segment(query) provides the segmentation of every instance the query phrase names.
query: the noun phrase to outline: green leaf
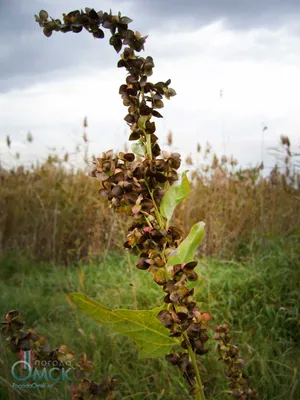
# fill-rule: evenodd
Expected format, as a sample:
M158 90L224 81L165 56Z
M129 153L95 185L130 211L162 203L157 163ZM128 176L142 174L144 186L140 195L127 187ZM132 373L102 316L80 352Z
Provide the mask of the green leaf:
M190 262L194 260L194 255L197 248L203 239L204 235L204 230L205 222L197 222L191 229L188 235L178 247L175 251L174 254L169 257L167 264L167 266L173 265Z
M190 192L190 183L186 175L187 171L182 174L182 179L180 185L176 186L172 186L168 189L163 198L160 205L160 213L169 221L172 216L176 206L186 198Z
M70 298L79 308L91 316L95 320L105 326L134 340L138 346L140 359L147 358L154 358L163 356L171 352L173 346L179 342L176 339L169 336L170 334L169 330L163 326L156 316L162 308L158 308L151 310L132 310L120 309L113 311L105 307L81 293L70 293Z
M146 149L145 145L141 142L137 142L137 143L132 144L131 148L133 153L142 157L144 157L146 153Z

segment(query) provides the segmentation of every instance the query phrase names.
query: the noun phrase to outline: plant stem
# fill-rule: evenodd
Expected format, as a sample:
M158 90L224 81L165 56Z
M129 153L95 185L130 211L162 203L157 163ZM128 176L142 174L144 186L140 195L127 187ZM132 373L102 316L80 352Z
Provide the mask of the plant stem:
M203 385L202 383L200 374L198 366L196 361L196 357L194 352L190 344L190 341L185 331L183 335L184 336L188 349L188 353L189 355L195 371L197 384L198 388L198 392L196 394L196 399L199 400L205 400L203 389Z
M195 354L192 348L188 337L186 331L185 333L184 331L183 336L187 344L188 349L188 353L194 368L196 376L196 379L198 390L196 394L196 400L205 400L203 389L203 386L199 370L197 363ZM163 222L161 218L161 215L154 199L153 194L150 189L147 183L146 181L146 184L147 187L154 204L157 218L159 223L162 228L165 228ZM167 263L167 262L165 254L165 250L166 246L164 244L164 248L162 252L162 258L165 263ZM165 264L165 270L166 278L168 281L168 271Z
M144 215L146 221L151 228L153 228L152 224L151 223L147 217L148 216Z
M150 159L152 159L152 154L151 139L151 134L149 134L145 133L146 137L147 151L147 153Z
M146 152L151 161L153 157L152 154L152 149L151 138L151 134L147 134L145 130L144 129L144 133L146 137ZM144 87L142 87L140 92L141 98L142 96L142 101L144 101Z
M133 268L131 260L129 253L130 252L126 252L127 256L128 263L130 268L131 280L131 285L132 283L131 289L132 287L133 305L133 309L136 310L138 309L137 303L136 290L135 283L133 275Z
M195 395L196 400L205 400L201 378L199 370L197 363L195 354L192 348L188 336L184 331L183 336L187 344L188 349L188 353L194 368L196 377L197 387L197 392ZM154 198L153 193L148 184L146 179L145 183L148 189L148 191L153 202L155 209L155 214L160 227L164 229L168 229L168 223L167 220L165 225L163 219L163 218L158 207ZM150 134L146 134L146 141L147 139L146 148L147 154L150 159L152 159L151 136ZM164 262L167 263L165 252L166 245L165 244L162 253L162 258ZM164 270L165 269L166 280L168 280L168 271L165 263ZM143 87L141 93L144 97Z
M152 192L150 189L148 184L146 180L145 179L145 183L148 189L148 191L153 202L155 209L155 214L158 222L161 228L165 228L164 227L161 215L158 208Z

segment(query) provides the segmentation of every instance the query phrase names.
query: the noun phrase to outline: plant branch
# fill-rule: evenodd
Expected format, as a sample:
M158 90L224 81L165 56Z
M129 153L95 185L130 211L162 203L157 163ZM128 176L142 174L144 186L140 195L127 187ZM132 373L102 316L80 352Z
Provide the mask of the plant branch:
M133 309L136 310L138 309L137 302L136 289L133 272L133 268L131 259L128 251L126 252L127 256L127 260L130 268L131 281L131 285L133 300Z
M146 142L147 154L149 157L151 161L153 157L152 156L151 140L151 134L147 134L146 132Z
M203 389L203 385L202 383L200 374L199 369L197 363L195 354L192 348L188 337L185 331L183 335L184 336L188 349L188 353L192 363L195 371L198 390L196 394L196 399L199 400L205 400Z
M195 371L197 384L197 389L196 396L195 394L197 400L205 400L203 389L203 386L196 358L196 356L192 347L188 336L186 332L185 333L184 331L183 336L187 345L188 351L189 356L193 365ZM149 186L147 185L149 192L154 204L158 221L161 227L164 228L164 225L162 221L162 216L160 213L159 209L153 196L153 193L149 190ZM168 280L168 273L166 265L167 261L166 255L165 254L166 244L164 244L164 247L162 253L162 258L165 263L164 269L165 268L166 279Z
M163 220L158 207L154 198L153 193L148 184L146 180L145 179L145 184L148 190L150 196L153 202L155 210L155 215L159 224L161 228L164 228Z

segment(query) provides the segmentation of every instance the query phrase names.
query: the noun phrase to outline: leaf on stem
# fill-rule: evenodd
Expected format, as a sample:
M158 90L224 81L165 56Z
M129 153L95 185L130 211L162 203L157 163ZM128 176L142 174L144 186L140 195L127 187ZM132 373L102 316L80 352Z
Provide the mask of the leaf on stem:
M178 247L175 251L174 254L169 257L167 264L169 266L178 264L187 263L194 260L194 255L197 248L203 239L204 235L204 230L205 222L197 222L191 229L188 235Z
M163 198L160 205L160 213L169 221L172 216L176 206L186 198L190 192L190 183L186 175L188 171L187 171L182 174L182 179L180 185L176 186L172 186L168 189Z
M139 142L132 144L131 149L133 153L142 157L144 157L146 153L146 148L144 144L140 141Z
M172 347L178 343L176 339L169 336L170 334L169 330L163 326L156 316L162 308L156 308L152 310L132 310L120 309L113 311L105 307L81 293L72 293L68 296L79 308L89 315L95 320L105 326L132 339L138 345L139 355L139 359L161 357L171 352Z

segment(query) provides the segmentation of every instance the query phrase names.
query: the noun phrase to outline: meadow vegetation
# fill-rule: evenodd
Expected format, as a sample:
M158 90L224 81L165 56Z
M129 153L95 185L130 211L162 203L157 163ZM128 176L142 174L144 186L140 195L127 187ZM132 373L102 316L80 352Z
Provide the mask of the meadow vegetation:
M106 200L97 195L98 182L88 177L89 167L79 169L69 163L67 155L61 157L52 155L41 165L37 165L26 169L22 166L12 170L0 169L0 249L24 252L37 261L49 261L62 265L72 265L79 261L89 262L102 257L108 252L122 249L123 240L128 224L122 215L117 215L107 208ZM205 238L199 249L199 254L221 258L240 259L253 254L262 241L279 236L284 237L299 233L300 221L300 175L295 168L297 162L286 144L288 139L282 136L281 144L277 149L280 155L279 162L275 164L270 173L264 173L262 164L252 168L241 168L233 158L224 156L219 160L208 144L202 148L198 145L197 157L187 157L186 164L190 170L192 186L190 196L177 207L173 220L175 224L183 229L186 234L195 222L203 220L206 224ZM172 140L169 134L168 139L171 147Z
M139 360L136 347L132 341L103 327L75 308L68 300L67 294L75 290L87 293L102 304L111 308L131 308L150 309L160 304L160 289L152 284L150 274L144 274L135 268L133 259L131 269L125 254L109 253L102 262L89 265L79 264L75 267L54 266L47 263L33 263L31 259L18 255L6 255L1 261L1 291L0 312L3 317L8 309L22 310L27 324L46 336L53 347L65 343L77 353L86 352L95 366L95 380L104 375L116 376L118 380L116 398L145 400L190 398L179 372L163 359ZM213 315L212 325L225 320L231 328L234 340L240 344L240 351L247 361L246 372L264 400L300 399L299 367L300 347L299 324L299 307L300 263L296 237L291 236L287 239L272 239L259 249L259 255L252 256L242 263L202 257L196 269L200 279L195 285L197 302ZM0 383L0 399L68 399L70 395L67 387L60 382L52 390L22 391L23 398L8 386L11 382L10 368L16 358L5 346L1 346ZM227 398L228 389L224 375L224 369L215 346L212 342L210 348L210 357L204 357L201 373L206 389L206 399L222 400Z
M97 194L97 181L88 177L85 170L65 169L63 160L51 157L41 166L30 169L1 170L0 206L1 220L1 295L0 310L3 318L8 309L21 310L28 325L47 335L48 341L56 347L65 342L79 353L85 351L94 364L96 377L107 374L116 376L119 381L116 396L121 399L181 399L190 397L179 375L165 360L138 360L136 347L131 341L100 326L72 306L67 294L75 290L87 293L105 306L112 308L129 308L150 309L159 305L160 289L152 285L151 278L135 268L135 262L121 247L127 222L107 210L105 203ZM284 168L275 166L269 176L263 176L261 166L247 170L239 168L232 159L218 161L208 146L198 152L198 159L187 159L191 172L192 189L190 195L176 211L174 221L187 231L194 221L206 220L206 237L198 252L199 262L197 269L200 280L195 283L197 302L213 315L213 325L225 321L232 327L232 334L247 362L246 369L262 400L300 399L299 367L300 343L299 330L300 274L299 239L300 213L299 175L287 168L287 160L292 166L292 160L283 159ZM201 373L206 389L206 399L224 399L228 391L215 345L208 346L213 356L205 358ZM10 387L10 367L16 357L1 345L1 380L0 399L19 399L21 395ZM69 399L69 389L60 382L54 391L30 391L30 399ZM28 399L29 393L22 391L22 396Z

